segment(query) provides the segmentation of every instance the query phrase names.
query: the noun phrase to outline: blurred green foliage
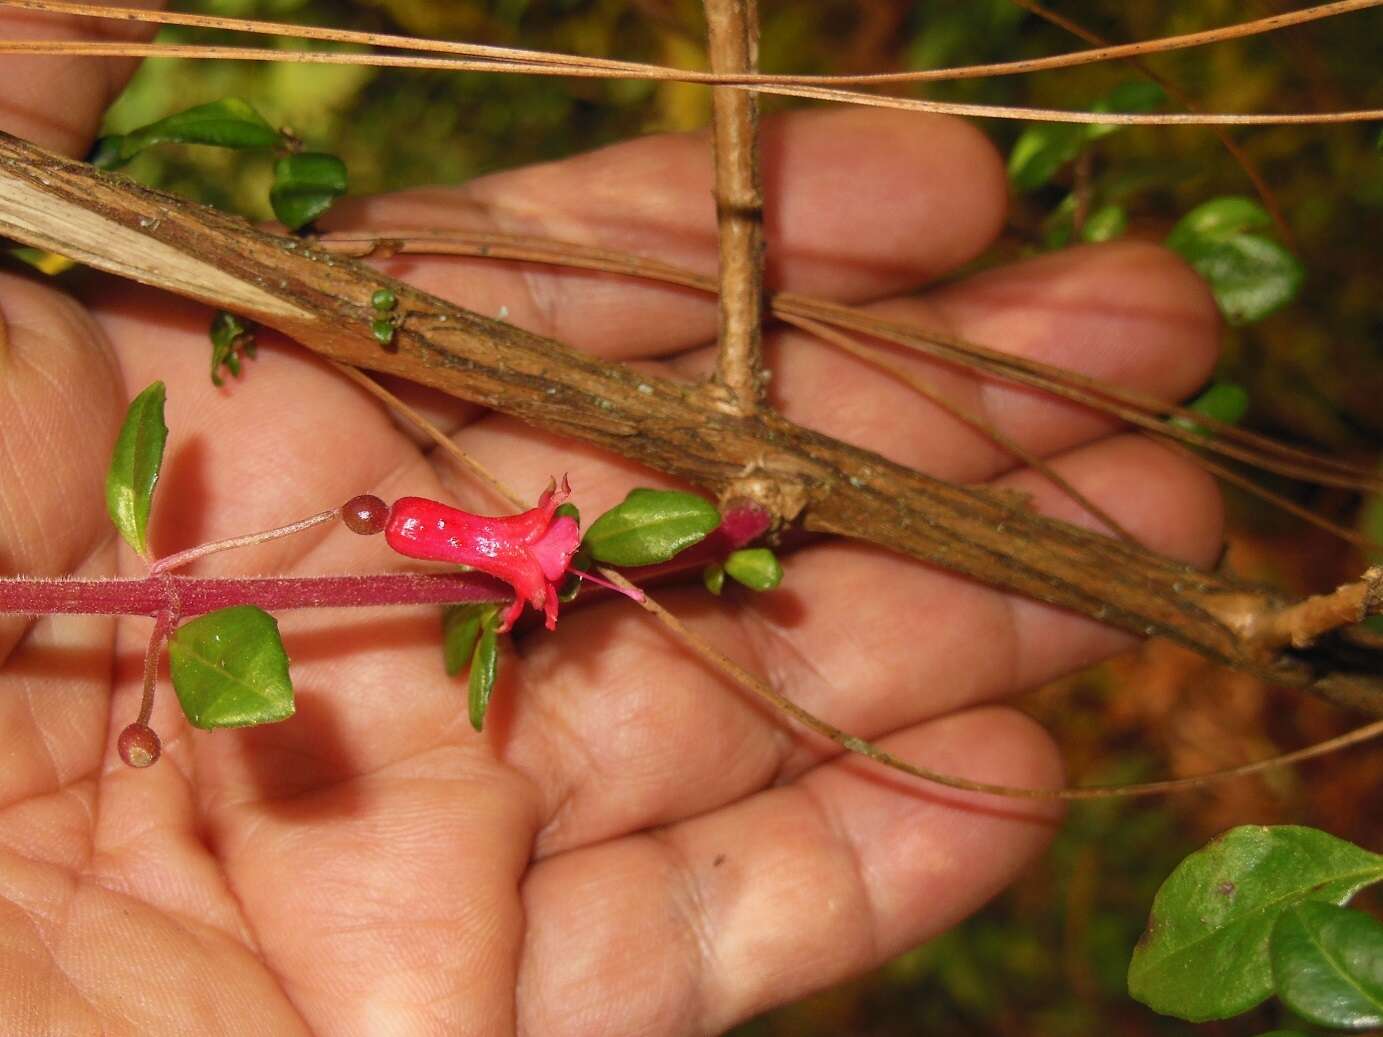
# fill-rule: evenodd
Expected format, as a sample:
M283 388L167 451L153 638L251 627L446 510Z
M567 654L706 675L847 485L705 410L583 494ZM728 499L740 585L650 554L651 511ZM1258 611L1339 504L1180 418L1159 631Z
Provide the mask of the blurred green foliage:
M1157 885L1223 819L1211 809L1213 796L1077 806L1053 851L1022 882L970 921L865 978L743 1026L743 1037L828 1034L893 1035L1251 1035L1280 1025L1311 1031L1271 1006L1237 1021L1202 1029L1156 1016L1127 998L1123 973ZM306 143L346 159L353 194L455 182L495 170L559 157L643 132L695 128L709 117L707 90L673 84L161 59L147 62L109 115L108 132L123 132L197 103L238 95ZM1249 426L1359 458L1375 455L1383 432L1383 151L1377 126L1247 128L1233 133L1273 191L1307 272L1301 299L1258 324L1227 329L1219 380L1245 387ZM695 0L357 0L190 0L182 9L704 67L703 26ZM1006 0L761 0L762 66L767 71L836 72L887 71L1031 57L1083 48L1084 44ZM1252 195L1254 188L1212 132L1195 128L1134 128L1099 140L1087 161L1053 170L1015 201L1008 234L987 262L1013 258L1063 241L1124 235L1160 241L1194 206L1221 195ZM1148 63L1211 111L1383 108L1383 79L1377 73L1383 11L1368 11L1281 33L1151 58ZM1111 735L1110 712L1147 694L1103 668L1075 681L1054 708L1040 709L1083 781L1130 781L1164 771L1129 735ZM129 169L139 178L264 219L272 159L204 148L168 147L139 154ZM1231 820L1317 823L1378 850L1376 779L1352 779L1342 766L1330 787L1315 787L1287 774L1253 786L1255 807ZM1281 10L1284 4L1210 0L1134 5L1117 0L1067 0L1061 13L1118 42L1199 30ZM1030 76L970 80L928 87L925 97L1087 109L1138 74L1125 65L1101 65ZM1361 559L1302 534L1295 522L1231 495L1232 514L1242 536L1290 544L1298 556L1251 561L1249 576L1280 578L1298 591L1331 585ZM1254 730L1232 729L1253 754L1334 732L1310 707L1267 710ZM1274 485L1339 521L1383 529L1383 501L1361 503L1345 494ZM258 44L259 39L169 28L162 39ZM1078 235L1072 198L1078 187L1100 202ZM986 126L1006 155L1025 127L995 122ZM767 97L769 112L788 103Z

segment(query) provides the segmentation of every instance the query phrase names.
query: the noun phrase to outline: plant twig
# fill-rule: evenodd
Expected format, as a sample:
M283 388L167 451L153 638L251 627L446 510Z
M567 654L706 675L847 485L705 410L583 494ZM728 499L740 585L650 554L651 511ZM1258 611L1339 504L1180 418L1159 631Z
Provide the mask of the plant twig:
M283 526L268 530L201 544L183 551L157 559L149 567L150 576L157 576L183 566L208 555L255 545L299 533L316 526L340 518L340 509L333 508Z
M771 314L782 320L810 319L841 329L878 337L997 379L1030 385L1193 446L1225 453L1255 466L1307 482L1341 486L1365 492L1383 492L1383 481L1375 468L1300 449L1154 397L1033 360L1016 357L940 331L926 331L876 317L859 309L783 291L770 297ZM578 267L670 283L714 294L715 280L658 260L608 249L516 235L458 232L441 235L386 229L370 234L336 233L319 240L318 246L335 254L365 258L377 252L412 254L451 254ZM1166 424L1170 416L1214 433L1210 440L1183 424Z
M758 159L758 104L754 92L718 86L713 89L713 146L719 254L719 328L716 379L733 414L750 415L758 408L762 392L763 256L763 198ZM711 70L727 74L752 71L757 64L758 24L755 0L705 0Z
M1323 635L1343 627L1359 623L1370 616L1383 614L1383 567L1376 566L1366 571L1361 580L1345 585L1330 593L1314 596L1256 620L1249 635L1268 648L1288 644L1298 649L1307 648Z
M1105 510L1097 505L1042 459L1002 432L998 428L957 406L914 373L890 361L881 351L862 346L837 330L814 320L793 316L785 316L784 321L805 331L897 378L936 406L982 435L1003 450L1040 474L1117 536L1129 542L1136 542L1136 538Z
M157 613L145 654L141 703L136 723L143 725L148 725L154 705L161 648L178 617L171 609L164 609Z
M1383 713L1383 682L1376 658L1324 644L1308 654L1266 654L1234 625L1245 611L1273 611L1286 603L1276 594L1035 513L990 490L941 481L800 426L766 409L743 418L713 406L699 388L598 358L471 312L306 242L267 234L241 221L0 135L0 235L236 312L287 334L328 358L410 378L562 435L570 435L700 485L722 500L748 497L783 521L797 519L805 529L863 539L1041 601L1065 607L1142 636L1165 635L1217 660L1358 708ZM399 325L391 349L384 349L371 333L373 293L386 288L397 296ZM832 307L797 299L800 314L831 322ZM853 329L872 333L870 320L845 310Z
M974 781L913 764L864 739L852 736L793 702L690 630L681 620L646 594L641 606L655 616L674 636L713 668L782 715L847 750L886 767L942 787L1015 799L1074 801L1151 796L1199 788L1309 760L1383 735L1383 720L1370 723L1338 737L1288 753L1208 774L1139 784L1086 786L1062 788L1030 788ZM603 568L600 573L616 585L637 591L618 571Z

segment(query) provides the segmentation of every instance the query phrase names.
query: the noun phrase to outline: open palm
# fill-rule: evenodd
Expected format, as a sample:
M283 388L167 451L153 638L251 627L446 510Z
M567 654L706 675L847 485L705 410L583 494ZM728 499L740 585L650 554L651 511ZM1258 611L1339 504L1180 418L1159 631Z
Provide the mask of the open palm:
M0 910L0 1031L29 1034L668 1034L709 1032L873 965L957 921L1002 887L1051 837L1052 810L908 784L788 728L703 667L626 601L567 610L558 629L513 639L484 736L469 729L462 686L442 673L435 609L308 612L280 616L297 690L298 714L286 723L243 732L191 732L167 692L153 715L166 755L147 772L121 766L114 735L135 716L148 620L68 617L0 621ZM101 512L100 483L125 401L155 378L168 383L171 440L152 533L159 553L292 520L364 492L437 496L476 510L505 510L399 429L372 399L299 347L269 337L243 380L218 391L207 380L206 310L129 284L93 280L81 304L32 278L2 274L0 300L9 340L0 339L0 567L23 573L138 574ZM1004 171L983 137L960 122L877 113L814 112L772 122L764 145L774 285L869 305L889 314L1174 398L1196 388L1214 358L1215 309L1191 273L1154 247L1124 244L1069 251L904 296L978 255L1001 229ZM1093 624L861 546L828 542L794 553L780 591L712 600L701 589L665 590L660 600L805 707L926 766L986 781L1033 785L1061 780L1053 746L1029 720L993 702L1121 647L1121 638ZM447 190L422 191L345 206L335 225L534 233L651 254L707 271L715 263L709 156L702 137L657 137ZM703 296L603 276L458 260L397 258L390 272L463 304L599 353L690 377L709 369L715 309ZM1204 563L1219 544L1214 487L1186 463L1065 404L905 361L1055 466L1152 547ZM891 379L800 335L774 336L772 401L794 419L947 479L994 480L1031 491L1045 511L1089 522L1040 479ZM465 404L411 394L471 452L527 496L566 472L588 517L660 477ZM16 70L0 87L0 127L73 155L83 151L123 66L7 58ZM204 561L203 574L381 572L398 563L379 541L334 529ZM34 32L35 19L5 15L4 33Z

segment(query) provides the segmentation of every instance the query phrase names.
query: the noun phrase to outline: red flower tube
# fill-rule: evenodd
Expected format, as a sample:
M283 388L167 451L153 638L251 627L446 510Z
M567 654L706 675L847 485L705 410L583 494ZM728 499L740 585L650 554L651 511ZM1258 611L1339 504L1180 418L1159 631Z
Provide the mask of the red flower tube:
M492 517L475 515L426 498L404 497L392 504L384 531L389 547L406 556L467 566L505 581L514 588L515 600L505 613L498 632L508 631L527 603L544 612L547 629L555 629L558 612L559 582L565 577L582 538L576 521L568 516L553 517L556 509L571 493L565 476L560 489L551 484L534 508L516 515Z

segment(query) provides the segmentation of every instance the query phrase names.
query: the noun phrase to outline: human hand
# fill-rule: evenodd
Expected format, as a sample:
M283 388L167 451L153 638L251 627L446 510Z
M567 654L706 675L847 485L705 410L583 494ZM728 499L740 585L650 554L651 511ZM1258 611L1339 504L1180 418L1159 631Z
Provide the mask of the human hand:
M874 965L955 923L1006 884L1051 838L1053 810L911 784L787 727L706 669L624 600L565 610L558 631L522 633L507 652L484 736L469 729L462 687L442 674L435 609L283 614L299 712L286 723L246 731L190 732L166 692L154 715L165 758L145 772L121 766L113 743L136 712L147 620L68 617L0 621L0 726L9 758L0 776L0 891L5 906L0 1029L15 1033L601 1034L710 1032ZM396 428L374 401L306 351L268 335L244 379L219 392L206 379L206 309L130 285L101 281L80 305L35 279L0 274L9 349L0 353L0 417L7 463L0 471L0 562L11 572L137 575L141 565L117 543L99 504L108 451L127 398L158 377L168 384L171 436L153 535L159 553L288 521L366 492L448 498L477 511L497 504ZM1119 244L1073 250L908 295L979 254L1000 230L1006 193L1002 165L978 132L953 120L838 110L789 116L767 125L764 154L773 285L846 301L1173 399L1197 387L1212 365L1217 317L1204 287L1176 260L1149 245ZM793 553L780 591L711 601L700 589L659 591L660 601L818 716L937 770L1017 786L1060 782L1056 751L1033 723L996 702L1127 644L1101 626L860 545L828 542ZM343 205L337 225L523 232L641 252L709 272L716 256L706 140L661 136L474 183ZM708 369L716 312L704 297L612 277L451 259L399 257L384 265L422 288L600 354L684 375ZM1219 546L1218 499L1210 481L1183 461L1074 407L901 358L1053 465L1151 547L1204 564ZM937 476L1023 488L1050 514L1095 525L1043 481L888 377L799 334L771 336L772 402L791 418ZM529 495L566 472L588 517L658 477L478 408L411 393L472 454ZM84 151L121 66L34 59L0 85L0 126L73 155ZM202 561L204 574L382 571L396 564L380 543L334 529Z

